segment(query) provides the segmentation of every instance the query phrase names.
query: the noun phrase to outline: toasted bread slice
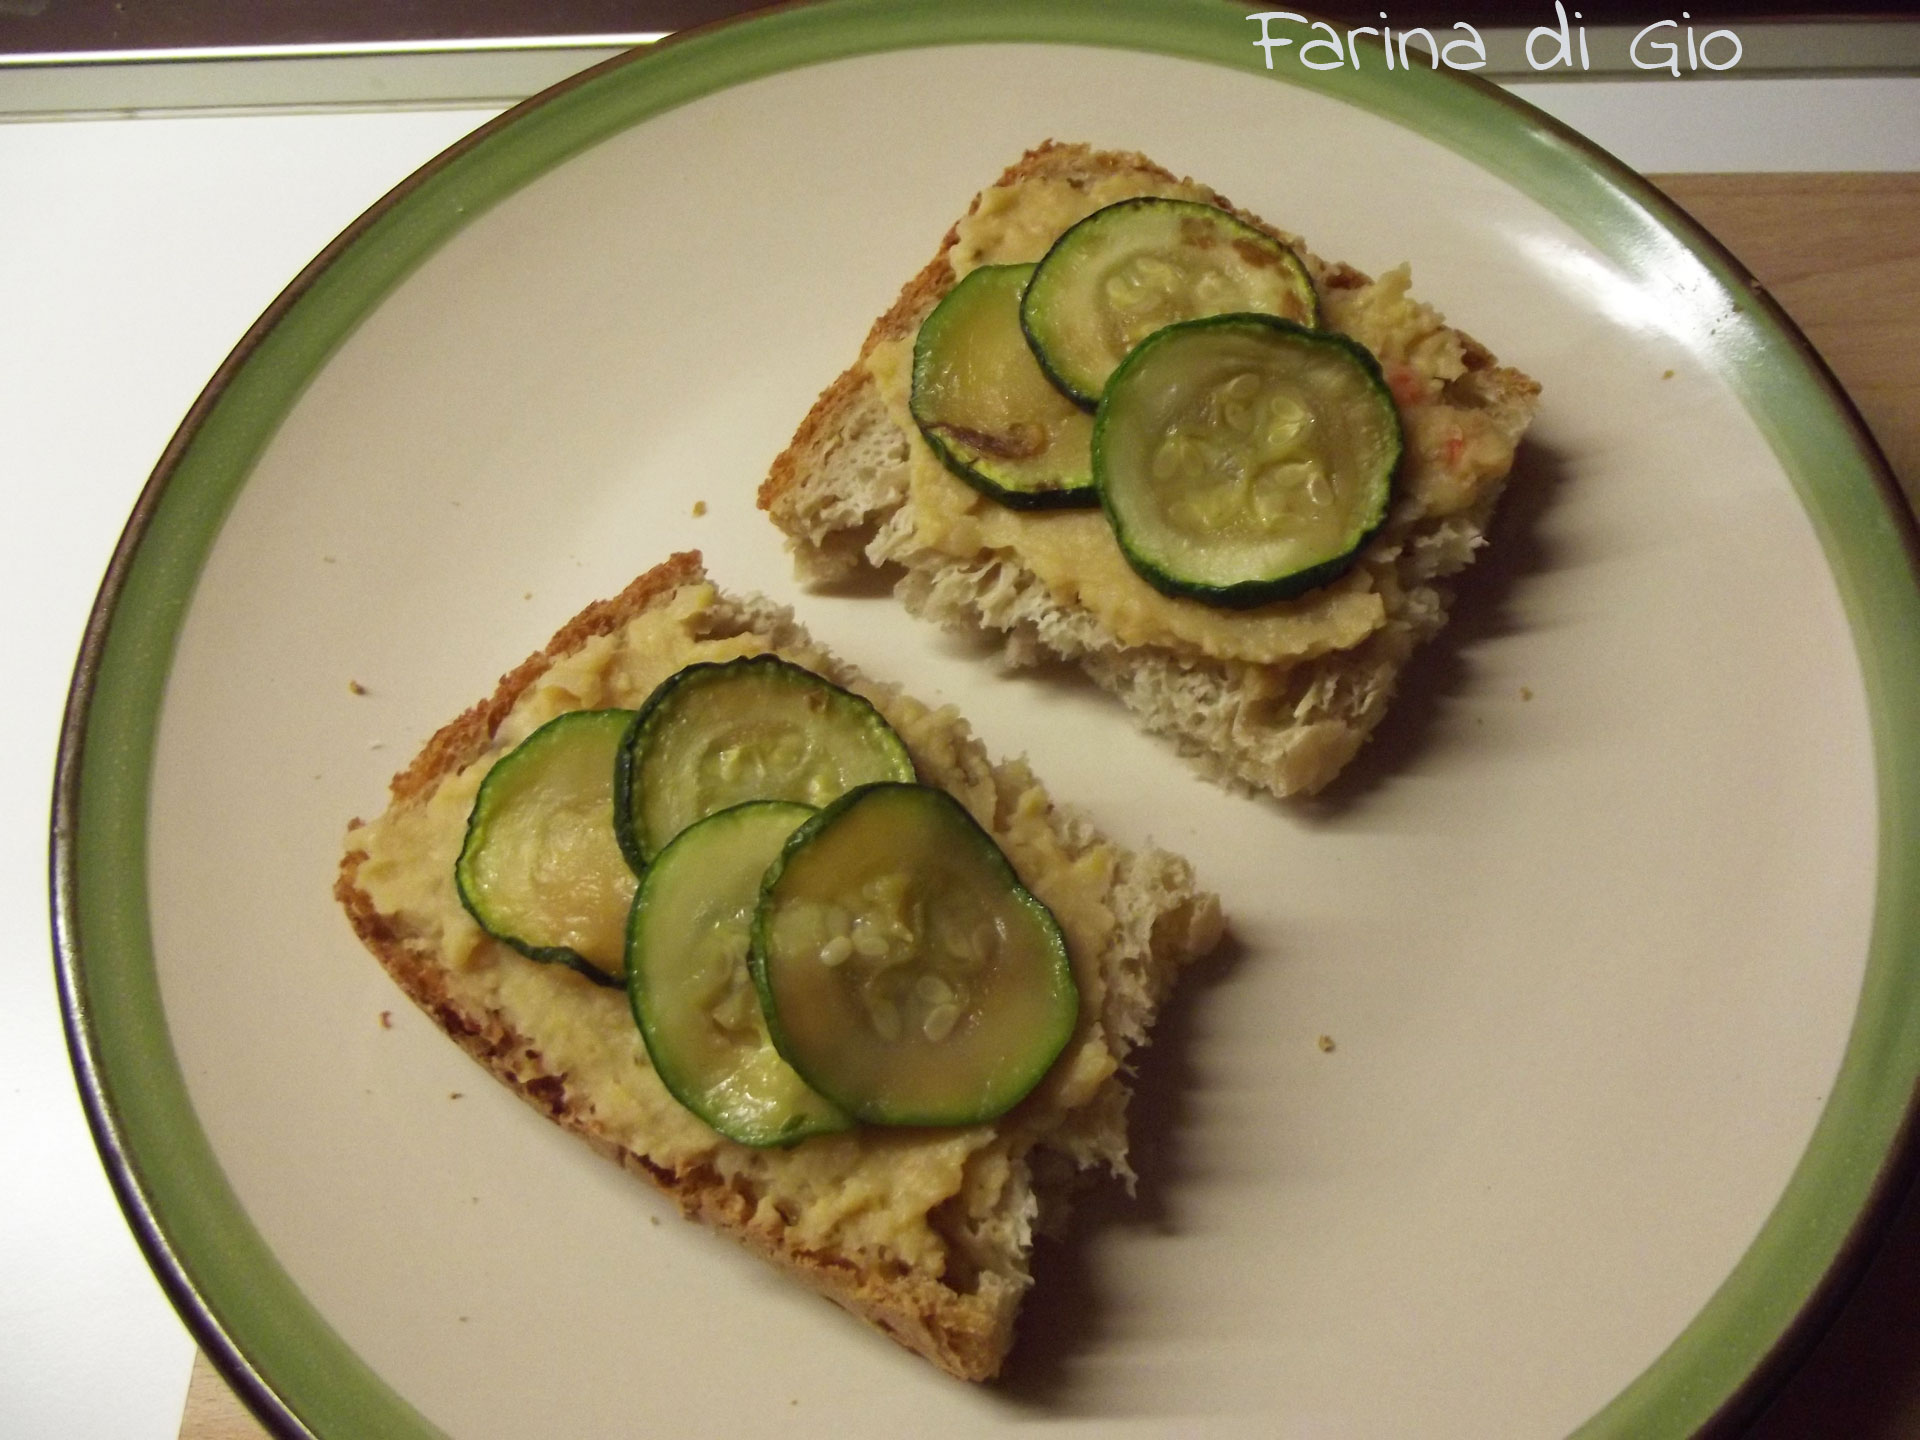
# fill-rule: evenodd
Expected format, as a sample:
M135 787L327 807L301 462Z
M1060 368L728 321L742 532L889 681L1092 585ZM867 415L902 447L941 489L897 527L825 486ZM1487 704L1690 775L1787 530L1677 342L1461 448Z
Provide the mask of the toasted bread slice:
M1451 595L1445 580L1473 559L1535 406L1539 386L1408 296L1404 267L1376 279L1311 255L1298 241L1193 181L1180 179L1141 156L1049 142L1028 153L981 194L870 332L858 358L821 396L763 483L758 501L783 531L804 577L829 582L864 566L899 568L896 592L911 611L952 628L995 635L1014 667L1054 658L1074 663L1211 774L1279 795L1315 792L1340 772L1384 714L1404 661L1443 625ZM1325 324L1358 340L1379 359L1399 407L1408 442L1389 519L1345 576L1301 597L1242 612L1160 595L1126 567L1098 511L1010 512L947 473L907 412L912 344L922 319L963 274L981 264L1036 261L1067 226L1104 205L1139 195L1166 195L1218 205L1293 246L1315 282Z
M678 555L568 623L545 649L502 678L494 694L442 729L392 782L390 807L376 822L352 825L335 890L355 930L406 992L475 1059L531 1103L673 1197L685 1213L737 1238L956 1377L980 1381L999 1371L1026 1288L1032 1235L1059 1216L1071 1180L1096 1166L1128 1181L1126 1058L1141 1042L1178 971L1215 944L1221 926L1216 898L1197 889L1187 863L1162 851L1127 852L1054 806L1021 761L993 764L962 720L868 680L826 653L780 608L758 598L733 599L716 592L692 553ZM811 669L871 700L906 742L922 779L955 794L1000 844L1029 888L1053 910L1066 936L1083 1003L1073 1040L1036 1091L996 1123L954 1129L864 1130L812 1138L786 1149L752 1149L721 1138L674 1102L652 1070L623 995L562 966L536 963L484 935L460 906L452 874L475 790L492 763L546 719L571 708L638 706L659 681L688 663L769 652Z

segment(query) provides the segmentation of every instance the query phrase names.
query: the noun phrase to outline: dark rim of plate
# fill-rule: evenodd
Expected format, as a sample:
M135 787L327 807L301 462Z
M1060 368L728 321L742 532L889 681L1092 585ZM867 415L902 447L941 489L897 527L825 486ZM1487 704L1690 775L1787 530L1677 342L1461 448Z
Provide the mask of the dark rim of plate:
M236 1393L273 1434L286 1440L320 1440L273 1388L202 1294L156 1213L132 1143L107 1098L95 1028L82 979L84 944L80 930L76 856L85 736L108 635L114 624L129 572L171 480L208 417L269 335L323 276L378 223L437 175L533 113L617 71L638 66L693 41L797 12L907 10L858 0L793 0L681 32L583 71L514 106L427 162L363 213L294 278L246 333L197 397L148 479L115 548L84 632L65 712L57 755L52 813L50 881L56 975L65 1031L87 1120L112 1186L142 1251L197 1343ZM1691 250L1744 284L1768 324L1787 340L1845 427L1912 564L1920 568L1920 536L1912 509L1857 410L1811 343L1746 268L1679 206L1600 147L1485 80L1445 71L1445 79L1498 103L1528 129L1571 151ZM1868 1195L1822 1279L1755 1368L1727 1394L1696 1434L1735 1437L1753 1421L1841 1310L1877 1249L1920 1167L1920 1096L1908 1095L1903 1119ZM845 47L846 56L900 48L913 43L890 32L870 44ZM1151 42L1128 47L1154 52Z

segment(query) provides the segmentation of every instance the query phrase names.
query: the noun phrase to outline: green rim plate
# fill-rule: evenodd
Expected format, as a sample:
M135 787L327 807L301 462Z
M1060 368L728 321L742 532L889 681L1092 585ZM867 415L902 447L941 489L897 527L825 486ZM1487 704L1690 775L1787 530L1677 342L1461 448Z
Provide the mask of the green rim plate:
M53 817L53 904L58 973L69 1042L91 1125L120 1199L159 1277L204 1348L271 1429L284 1436L427 1436L438 1432L352 1353L294 1285L243 1213L193 1112L161 1009L146 897L146 809L162 691L198 573L253 464L306 385L346 337L410 271L471 218L582 150L651 116L755 78L831 59L912 47L997 41L1119 47L1265 74L1243 12L1211 0L824 0L706 29L590 70L502 115L398 186L305 269L242 340L192 408L142 494L114 556L87 629L62 732ZM1368 69L1310 73L1288 65L1269 74L1275 84L1307 85L1434 139L1539 202L1626 270L1697 281L1681 301L1718 328L1712 359L1784 467L1823 545L1855 638L1875 740L1880 865L1865 984L1839 1074L1811 1141L1761 1233L1718 1291L1663 1355L1578 1432L1581 1437L1663 1437L1734 1426L1750 1416L1835 1310L1876 1242L1913 1165L1913 1097L1920 1070L1920 749L1920 597L1913 518L1863 424L1809 345L1738 263L1657 191L1580 137L1487 84L1454 75Z

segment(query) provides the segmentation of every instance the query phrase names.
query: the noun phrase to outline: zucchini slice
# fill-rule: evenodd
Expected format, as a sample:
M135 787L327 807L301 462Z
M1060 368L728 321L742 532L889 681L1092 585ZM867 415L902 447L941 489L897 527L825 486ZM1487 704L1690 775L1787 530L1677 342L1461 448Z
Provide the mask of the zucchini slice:
M456 889L465 908L488 933L536 961L565 964L603 984L618 985L624 969L624 929L636 882L615 835L613 796L614 761L635 714L630 710L590 710L565 713L541 726L495 764L479 786L455 869Z
M811 1086L860 1121L888 1125L966 1125L993 1119L1023 1099L1048 1071L1073 1034L1080 1002L1062 932L1050 911L1025 888L992 838L944 790L882 782L853 791L798 828L765 878L754 922L752 968L774 1044Z
M791 1144L807 1136L850 1128L853 1120L809 1088L773 1048L748 964L751 924L764 874L794 829L816 812L804 805L762 800L735 806L688 826L661 851L640 882L627 933L627 985L632 1010L656 1072L671 1094L721 1135L750 1146Z
M1065 231L1041 260L1022 298L1020 321L1042 369L1062 391L1087 410L1094 409L1107 381L1120 362L1148 335L1170 324L1224 313L1265 312L1309 326L1318 324L1318 303L1313 284L1297 254L1279 240L1211 204L1143 196L1103 207Z
M1312 330L1269 316L1249 313L1196 320L1165 328L1142 342L1110 379L1096 419L1093 462L1102 502L1120 546L1135 571L1162 592L1224 606L1247 607L1295 596L1340 575L1385 520L1403 441L1399 414L1374 356L1345 336Z
M706 816L748 800L769 799L821 806L860 784L881 780L913 780L915 771L903 743L869 702L792 663L764 655L688 666L661 683L641 708L614 770L614 809L621 847L637 871L683 829Z
M1097 505L1090 469L1091 422L1084 412L1060 394L1040 368L1020 326L1020 301L1034 264L983 266L964 276L923 321L915 343L910 410L929 446L956 475L991 498L1016 509Z

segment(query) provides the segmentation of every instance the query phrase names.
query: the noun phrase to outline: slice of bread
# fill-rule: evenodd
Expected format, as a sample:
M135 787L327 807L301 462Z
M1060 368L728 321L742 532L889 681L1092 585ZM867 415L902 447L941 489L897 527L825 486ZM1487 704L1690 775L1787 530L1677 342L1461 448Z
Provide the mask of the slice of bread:
M933 710L833 659L778 605L719 594L692 553L676 556L568 623L546 648L504 676L493 695L442 729L392 782L390 808L375 822L351 826L335 890L356 932L406 992L464 1049L523 1098L674 1198L685 1213L737 1238L953 1375L979 1381L999 1371L1029 1277L1033 1234L1059 1219L1074 1179L1099 1167L1127 1182L1127 1064L1181 968L1214 946L1222 928L1216 898L1197 889L1187 863L1163 851L1126 851L1053 804L1020 760L995 764L951 709ZM652 1070L622 991L597 985L563 966L536 963L484 935L458 903L452 874L475 789L490 765L539 724L566 709L637 706L659 681L689 662L774 652L870 699L907 743L922 780L950 791L993 834L1029 888L1054 910L1067 939L1083 1003L1073 1040L1038 1089L999 1122L957 1129L863 1130L812 1138L788 1149L752 1149L721 1138L673 1101Z
M1018 667L1054 658L1074 663L1212 775L1280 795L1318 791L1340 771L1384 714L1403 663L1444 622L1451 595L1445 580L1473 559L1535 406L1539 386L1408 296L1405 267L1376 279L1314 256L1298 241L1195 182L1180 179L1141 156L1049 142L1028 153L979 196L870 332L856 362L823 393L760 488L759 503L785 533L803 577L829 583L864 567L897 567L896 592L911 611L955 629L997 636L1005 662ZM1106 204L1139 195L1168 195L1218 205L1295 247L1316 283L1325 324L1357 339L1379 358L1400 409L1408 443L1389 520L1345 576L1302 597L1243 612L1162 596L1124 566L1098 511L1008 512L965 486L935 459L906 411L912 342L922 320L961 275L981 264L1036 261L1068 225Z

